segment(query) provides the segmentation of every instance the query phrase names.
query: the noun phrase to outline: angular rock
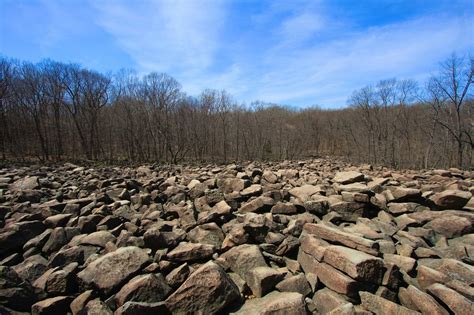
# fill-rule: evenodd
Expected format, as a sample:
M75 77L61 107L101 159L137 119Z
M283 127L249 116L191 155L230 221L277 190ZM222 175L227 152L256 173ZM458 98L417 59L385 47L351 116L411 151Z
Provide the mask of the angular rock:
M472 196L471 192L466 191L456 190L446 190L436 194L429 198L433 201L435 205L442 209L462 209L467 203Z
M116 239L114 235L113 235L108 231L98 231L90 234L86 236L80 240L79 244L88 245L98 246L104 248L105 248L106 243L111 242L115 243Z
M266 266L256 267L250 270L246 275L245 279L249 287L253 293L257 297L261 297L269 292L273 289L275 285L283 279L285 274L274 269Z
M454 290L443 285L444 284L436 283L427 288L427 291L440 300L446 305L448 306L451 311L455 314L474 314L474 303Z
M173 294L166 299L166 307L173 313L190 313L217 314L223 311L225 308L230 306L239 299L240 295L238 288L231 279L220 266L212 262L208 262L199 268L193 273L189 277Z
M368 292L361 292L359 293L361 300L361 305L366 309L376 314L397 315L417 315L422 314L418 312L397 304L393 302Z
M172 261L183 262L201 260L210 258L213 254L216 248L212 245L195 243L189 243L181 242L179 245L167 254L167 258Z
M349 184L362 181L364 180L364 175L361 173L354 171L348 171L346 172L339 172L334 176L333 181L340 184Z
M57 296L40 301L34 304L31 309L31 314L34 315L66 314L69 310L69 305L72 299L68 296Z
M283 280L276 285L275 287L281 292L297 292L303 295L304 296L306 296L312 292L311 288L304 274L300 272L300 274L292 276Z
M408 285L407 291L411 298L413 302L417 307L423 314L447 315L450 313L435 301L436 300L431 296L423 292L412 285Z
M335 245L327 247L324 253L324 261L334 267L342 271L354 279L359 281L370 282L377 284L381 283L385 270L384 263L382 259L366 254L366 253L342 246L333 246Z
M324 191L319 186L307 185L302 185L304 186L294 188L289 191L290 195L294 196L294 197L299 199L303 202L307 200L311 199L312 196L320 193Z
M232 248L220 256L230 268L234 272L241 276L245 281L246 277L246 274L252 269L256 267L267 266L264 257L263 257L259 248L257 245L251 245L245 244Z
M319 238L335 243L339 243L348 247L359 250L372 255L377 255L379 246L376 242L348 233L346 233L334 227L319 223L320 224L306 223L304 226L304 230L311 234L312 234Z
M261 298L247 300L243 306L236 312L231 314L240 315L257 314L261 315L280 314L305 315L307 314L304 302L304 298L301 294L294 292L272 292Z
M161 274L147 274L145 275L140 275L133 278L121 288L119 292L115 295L116 305L119 306L123 305L126 301L141 302L145 302L150 303L163 301L171 291L171 289L166 282L164 278Z
M137 247L129 246L131 247L124 247L100 257L91 263L76 276L85 284L89 286L93 285L96 288L106 293L106 294L112 291L124 283L139 271L148 261L149 257L146 251Z
M134 315L138 314L143 315L166 315L171 314L166 306L165 302L148 303L140 302L127 302L117 309L114 314L117 315Z

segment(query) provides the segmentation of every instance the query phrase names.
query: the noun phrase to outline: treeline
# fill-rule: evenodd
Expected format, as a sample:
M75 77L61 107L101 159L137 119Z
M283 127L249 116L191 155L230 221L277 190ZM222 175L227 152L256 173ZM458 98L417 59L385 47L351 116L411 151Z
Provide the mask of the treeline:
M333 110L311 108L298 110L274 104L255 102L249 105L241 104L225 91L205 90L198 96L187 95L176 80L167 74L153 73L141 77L130 71L121 71L113 75L90 70L75 64L66 64L48 60L35 64L2 58L0 62L0 148L2 159L38 158L42 161L79 159L142 162L151 161L175 163L185 160L224 162L243 160L271 160L294 159L317 156L339 156L358 162L382 164L397 168L471 167L473 162L474 105L471 88L474 61L453 56L440 65L440 73L422 85L410 80L384 80L354 92L348 101L348 108Z

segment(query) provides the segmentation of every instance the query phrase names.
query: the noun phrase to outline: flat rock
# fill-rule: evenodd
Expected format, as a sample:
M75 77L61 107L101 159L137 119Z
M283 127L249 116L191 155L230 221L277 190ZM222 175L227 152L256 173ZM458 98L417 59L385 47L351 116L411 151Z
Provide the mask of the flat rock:
M344 184L349 184L362 181L364 180L364 176L362 173L355 171L348 171L344 172L339 172L334 176L333 181L337 183Z
M320 186L308 185L304 185L300 187L291 188L293 189L289 190L290 195L294 196L294 197L299 199L304 202L305 201L310 199L314 195L319 194L323 191Z
M85 269L78 273L78 278L85 284L89 286L92 285L103 292L108 293L112 291L121 285L139 271L148 261L149 257L146 251L137 247L131 246L129 247L123 247L102 256L87 265Z
M304 226L304 230L311 234L315 235L317 237L328 241L342 244L348 247L362 251L369 254L376 255L378 254L378 244L371 240L367 239L348 233L346 233L334 227L327 225L319 223L320 224L306 223Z

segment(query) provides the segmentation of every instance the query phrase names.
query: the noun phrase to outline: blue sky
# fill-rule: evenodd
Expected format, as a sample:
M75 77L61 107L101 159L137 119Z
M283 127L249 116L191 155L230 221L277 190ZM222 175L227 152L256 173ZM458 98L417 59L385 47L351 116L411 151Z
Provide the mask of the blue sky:
M110 72L125 68L134 69L142 75L152 71L168 73L177 79L189 94L196 95L205 88L227 89L239 101L247 102L259 100L301 107L317 105L327 108L342 107L353 90L385 78L410 78L422 82L437 70L438 63L455 51L461 55L474 54L474 1L414 0L405 1L363 0L272 0L159 0L155 1L19 0L0 0L0 55L36 62L44 58L67 62L75 62L103 72Z

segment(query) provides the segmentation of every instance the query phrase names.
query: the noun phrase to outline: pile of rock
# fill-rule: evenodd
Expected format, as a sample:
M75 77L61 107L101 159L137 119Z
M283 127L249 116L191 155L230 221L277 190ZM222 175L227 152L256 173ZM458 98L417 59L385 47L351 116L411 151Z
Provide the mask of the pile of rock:
M364 165L356 166L322 159L307 161L217 166L213 165L169 167L152 165L135 168L88 168L67 164L55 167L29 167L1 169L0 177L0 314L32 314L226 314L474 314L474 224L473 173L459 170L396 171Z

